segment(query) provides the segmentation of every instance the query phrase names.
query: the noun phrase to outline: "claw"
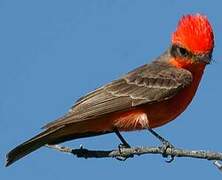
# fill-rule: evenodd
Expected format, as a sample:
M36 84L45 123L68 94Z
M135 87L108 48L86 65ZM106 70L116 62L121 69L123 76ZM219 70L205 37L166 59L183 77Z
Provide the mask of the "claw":
M121 157L116 157L117 160L121 161L125 161L129 158L127 157L125 157L119 156Z
M166 153L167 149L170 148L174 148L174 147L170 142L165 140L162 145L161 147L163 154L162 152L162 156L165 158L168 158L168 155ZM166 163L171 163L175 158L175 156L171 155L169 160L165 160Z
M125 148L130 148L129 144L119 144L118 147L119 153L122 154L122 150L120 149ZM130 156L123 156L125 157L121 156L115 158L120 161L124 161L128 159L129 158L135 157L132 155L128 155Z
M166 163L171 163L175 158L175 156L171 155L169 160L165 160Z
M121 148L130 148L130 145L128 144L122 144L122 143L118 145L118 149L121 150Z

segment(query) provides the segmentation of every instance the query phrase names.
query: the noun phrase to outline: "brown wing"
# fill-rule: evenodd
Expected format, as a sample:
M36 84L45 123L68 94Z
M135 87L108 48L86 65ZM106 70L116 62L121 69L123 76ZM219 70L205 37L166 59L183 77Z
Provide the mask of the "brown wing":
M187 86L192 82L192 74L188 71L183 69L179 69L169 65L166 63L156 61L151 64L147 64L142 66L127 74L121 78L91 92L85 96L79 99L76 103L70 110L68 114L61 118L57 120L46 125L45 128L49 128L77 122L89 119L96 118L109 113L126 110L133 107L141 105L145 103L154 103L158 101L163 101L173 97L175 95L182 89Z

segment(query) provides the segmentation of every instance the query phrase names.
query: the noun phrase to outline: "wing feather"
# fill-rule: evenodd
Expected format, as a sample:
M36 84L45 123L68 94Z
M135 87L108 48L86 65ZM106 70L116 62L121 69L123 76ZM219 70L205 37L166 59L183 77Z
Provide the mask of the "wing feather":
M188 71L183 69L179 69L162 62L154 62L151 64L147 64L140 67L130 72L121 78L101 87L81 98L80 98L70 110L68 114L61 118L57 120L46 125L45 128L49 128L77 122L99 117L114 112L122 111L134 107L147 103L153 103L166 100L174 96L182 89L186 87L191 84L192 80L192 74Z

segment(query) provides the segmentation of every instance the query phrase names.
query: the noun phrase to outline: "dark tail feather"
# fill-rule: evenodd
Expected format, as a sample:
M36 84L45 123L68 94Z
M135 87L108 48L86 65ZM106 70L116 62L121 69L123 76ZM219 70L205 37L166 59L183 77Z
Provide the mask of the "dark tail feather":
M32 152L45 145L51 141L51 135L56 131L62 127L59 127L59 128L52 130L47 130L41 133L29 140L18 146L9 152L6 156L6 167L10 165L16 161L27 155Z
M79 122L70 124L62 125L59 126L55 125L52 127L47 129L43 132L39 134L31 139L18 146L9 152L6 157L6 166L8 166L25 156L43 146L47 144L56 144L61 143L65 141L72 140L74 139L87 137L100 135L110 133L112 132L112 128L109 123L106 122L108 121L103 121L103 119L98 119L96 120L92 120ZM101 126L97 127L98 123Z

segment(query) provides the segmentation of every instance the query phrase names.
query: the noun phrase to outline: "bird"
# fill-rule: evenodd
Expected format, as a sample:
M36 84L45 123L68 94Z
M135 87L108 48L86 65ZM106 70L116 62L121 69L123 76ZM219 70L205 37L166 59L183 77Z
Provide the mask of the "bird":
M150 63L141 66L129 72L118 79L114 80L107 84L100 87L77 100L68 112L60 118L45 125L42 132L11 150L6 156L6 166L8 166L32 152L46 145L55 145L70 140L101 135L109 133L116 133L124 145L130 146L121 135L120 132L125 131L130 131L143 130L147 129L161 140L161 137L152 129L162 126L175 119L185 110L192 100L197 90L206 66L211 63L214 44L214 35L212 27L207 17L199 13L184 15L180 18L176 29L171 35L171 41L169 47L158 57Z

